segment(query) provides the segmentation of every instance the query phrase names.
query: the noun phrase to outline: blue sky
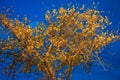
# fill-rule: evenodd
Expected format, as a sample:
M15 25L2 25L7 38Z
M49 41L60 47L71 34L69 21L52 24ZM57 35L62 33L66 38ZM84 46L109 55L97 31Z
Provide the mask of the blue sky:
M113 22L113 24L111 25L109 30L116 29L118 29L120 22L120 0L0 0L0 11L3 11L7 9L3 8L4 5L7 8L11 6L13 6L12 10L13 10L16 12L11 15L11 18L15 18L18 14L20 17L19 16L20 21L24 16L25 15L27 15L28 19L32 20L31 24L34 25L34 23L39 22L44 22L45 20L45 14L47 10L51 10L55 8L58 9L62 4L65 5L65 8L71 1L73 5L78 4L81 6L83 5L81 4L85 4L86 7L90 7L92 6L92 2L99 3L99 5L97 5L97 9L100 10L104 11L106 12L102 14L108 16L109 20ZM106 72L100 65L93 64L93 66L90 74L87 74L83 69L78 66L74 69L72 78L71 80L105 80L120 80L120 50L119 52L120 46L120 41L118 41L116 42L106 46L104 51L102 52L101 56L106 63L107 67L108 65L109 67ZM30 74L19 74L16 79L17 80L34 80L34 74L32 73ZM8 77L0 76L0 80L6 80L7 78ZM110 12L110 13L107 12L111 11ZM38 17L35 17L36 16Z

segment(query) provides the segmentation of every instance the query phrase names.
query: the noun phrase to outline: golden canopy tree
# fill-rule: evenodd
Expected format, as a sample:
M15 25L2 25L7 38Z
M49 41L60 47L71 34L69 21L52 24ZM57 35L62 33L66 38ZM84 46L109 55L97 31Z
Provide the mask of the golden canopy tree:
M45 76L41 79L50 80L62 80L66 78L66 80L70 80L72 73L73 68L78 65L82 64L86 66L91 62L94 61L94 58L98 59L101 65L102 63L98 55L99 54L99 50L108 44L113 42L117 40L119 40L120 37L107 30L104 29L111 24L106 16L102 16L100 11L91 9L85 9L81 8L79 9L74 7L66 9L60 6L59 10L53 9L53 12L48 11L45 15L45 17L48 22L47 28L46 29L44 23L40 24L34 28L21 22L18 20L13 20L6 17L8 16L1 14L0 16L0 20L2 27L0 28L6 28L12 36L10 36L5 40L1 39L0 44L1 55L6 55L12 58L11 63L7 68L7 69L16 68L17 65L23 65L18 68L23 72L33 72L40 71ZM8 51L9 49L9 53L3 53L7 51ZM64 68L66 69L62 70L60 70ZM57 75L62 74L59 76Z

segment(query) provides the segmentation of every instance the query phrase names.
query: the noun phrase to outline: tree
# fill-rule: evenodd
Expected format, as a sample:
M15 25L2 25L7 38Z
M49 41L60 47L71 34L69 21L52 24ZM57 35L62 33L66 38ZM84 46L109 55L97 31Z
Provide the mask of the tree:
M75 66L83 64L83 65L87 67L86 69L90 69L89 63L94 62L94 59L98 59L101 65L102 63L98 55L102 48L108 44L118 40L120 39L119 35L115 35L107 30L105 30L107 25L108 27L111 23L106 16L102 16L100 11L91 9L86 9L82 8L78 9L73 6L74 7L66 9L62 7L60 7L58 11L54 8L53 12L48 11L45 15L45 17L48 22L47 28L44 27L46 26L42 23L37 26L34 28L24 23L21 23L18 19L14 20L7 18L7 16L3 14L0 15L0 17L2 28L6 28L9 32L10 36L5 40L1 39L0 45L1 55L1 56L5 55L10 58L11 58L11 64L5 68L8 69L6 70L18 68L17 66L19 65L19 70L26 73L39 71L45 76L41 79L50 80L62 80L66 78L66 80L70 80L72 71Z

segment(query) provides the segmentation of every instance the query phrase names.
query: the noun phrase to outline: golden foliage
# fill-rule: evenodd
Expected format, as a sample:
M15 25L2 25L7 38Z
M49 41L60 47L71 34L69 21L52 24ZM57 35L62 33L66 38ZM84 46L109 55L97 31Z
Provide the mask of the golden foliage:
M28 72L27 71L26 69L30 69L30 71L33 66L36 66L36 69L42 71L40 72L46 73L46 76L53 80L62 79L66 76L67 76L67 80L69 80L71 75L72 70L76 65L85 64L85 65L92 61L92 58L96 58L94 56L99 54L98 50L110 43L114 41L119 40L119 36L103 31L106 27L112 23L108 21L108 18L101 15L100 16L100 11L96 10L89 9L84 11L85 12L81 12L81 10L84 10L84 4L80 10L76 10L75 7L70 8L66 9L62 7L61 6L59 10L54 9L53 12L47 11L46 15L45 16L46 19L49 23L47 29L43 27L46 25L40 25L36 26L36 28L31 29L31 26L27 26L26 24L22 23L18 20L11 20L4 15L1 15L1 24L8 29L10 34L14 36L9 38L3 42L1 40L0 45L2 45L2 51L11 50L11 52L10 56L14 57L15 61L14 59L13 61L19 64L24 64L24 66L20 69L24 72ZM57 71L64 67L67 66L68 68L69 69L65 70L61 77L57 78L56 75ZM19 53L18 53L13 49L15 49L17 48Z

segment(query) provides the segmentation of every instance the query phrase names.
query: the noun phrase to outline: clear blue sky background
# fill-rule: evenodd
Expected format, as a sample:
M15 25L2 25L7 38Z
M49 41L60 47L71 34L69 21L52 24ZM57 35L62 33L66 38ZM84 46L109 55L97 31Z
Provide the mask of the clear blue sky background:
M106 12L103 15L109 16L107 17L114 23L109 27L112 27L108 30L117 29L119 29L120 19L120 0L0 0L0 10L3 11L6 9L2 7L5 6L7 8L12 5L13 6L12 10L15 10L15 13L11 15L11 18L15 18L19 13L20 18L19 16L20 21L26 13L28 18L32 20L31 25L33 25L33 27L36 22L40 22L45 21L44 14L45 14L47 10L52 10L54 8L58 9L61 5L61 4L66 5L65 7L71 2L73 3L71 4L76 4L76 3L82 6L82 4L85 4L85 6L90 7L92 6L92 2L99 2L99 5L97 7L98 10L102 10ZM105 47L105 49L102 53L101 55L103 58L103 59L108 67L106 71L99 65L94 64L92 65L92 69L90 73L88 74L79 66L78 66L74 69L72 79L70 80L120 80L120 46L120 41L113 43ZM18 74L16 79L14 80L34 80L34 74L32 73L30 74ZM10 80L9 78L4 76L0 75L0 80ZM39 16L35 18L34 16ZM110 13L107 12L110 11Z

